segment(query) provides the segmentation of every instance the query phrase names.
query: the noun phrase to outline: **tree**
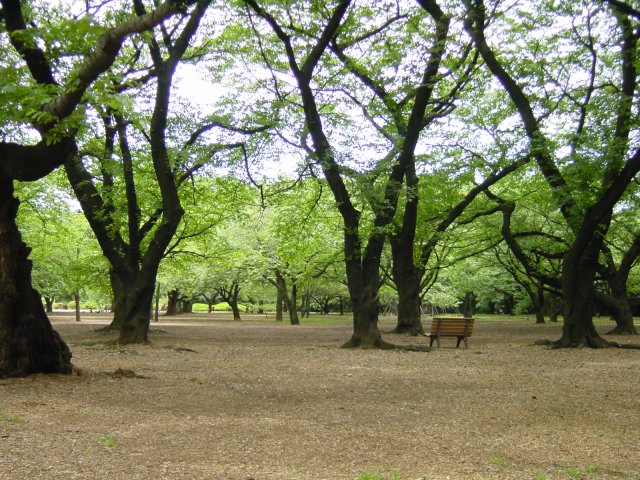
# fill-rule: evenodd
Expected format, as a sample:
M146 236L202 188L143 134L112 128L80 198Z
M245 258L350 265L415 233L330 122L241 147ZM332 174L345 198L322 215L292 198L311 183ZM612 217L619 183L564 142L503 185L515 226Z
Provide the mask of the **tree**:
M544 314L546 299L555 298L561 294L561 260L571 244L566 239L571 235L561 215L555 208L554 199L543 178L525 170L515 181L503 186L501 195L508 195L517 200L510 202L489 190L485 192L486 196L496 202L502 215L502 226L493 219L483 228L501 232L503 243L494 247L495 259L527 294L536 315L536 323L544 323Z
M468 9L466 27L488 68L507 94L518 115L531 154L553 194L557 206L573 235L571 245L563 257L562 272L562 292L565 306L563 333L555 345L562 347L588 346L603 347L610 345L597 332L593 324L595 302L594 281L604 243L616 206L640 168L640 150L630 140L636 115L634 98L637 92L637 13L623 2L607 1L607 9L591 4L584 12L581 5L570 3L553 12L542 11L543 6L528 5L517 12L523 17L516 25L526 23L528 28L534 21L572 26L557 33L542 33L548 47L555 48L554 52L544 50L541 36L526 36L521 26L516 33L528 42L519 47L519 62L505 50L499 58L489 44L486 33L489 25L486 6L482 0L465 1ZM559 123L573 127L552 139L550 127ZM561 142L566 150L558 153L557 142ZM558 68L550 71L544 67L549 64ZM614 65L618 71L610 70L607 65ZM612 30L616 35L603 35ZM574 75L578 69L583 75Z
M419 310L419 288L424 271L414 267L414 245L418 206L418 177L415 164L415 153L419 137L436 119L453 111L453 99L465 82L465 74L458 78L458 70L464 70L469 50L463 48L458 63L450 62L450 75L443 75L439 68L448 49L450 19L434 0L418 2L433 20L433 34L424 33L426 23L421 11L398 12L376 31L379 35L350 33L342 39L333 38L330 48L345 67L365 88L364 94L356 89L347 94L363 112L365 116L386 139L388 144L386 162L398 155L398 165L394 173L403 177L390 179L389 185L406 180L406 198L403 207L398 209L401 218L390 236L393 256L393 275L399 296L397 332L410 331L415 334L423 333ZM411 57L409 50L430 51L426 65L419 56L413 63L405 60ZM396 38L394 47L379 60L379 51L387 42L386 37L391 35ZM449 90L437 99L439 82L453 76ZM383 208L395 211L399 193L389 191L391 204ZM403 81L388 80L384 71L392 67ZM415 97L413 108L406 108L406 104ZM378 214L375 222L384 217ZM365 98L372 93L373 100Z
M95 46L87 53L67 58L66 68L54 68L53 63L67 52L57 52L55 48L43 49L40 45L51 45L48 38L40 38L33 19L25 20L22 3L16 0L3 0L1 4L4 33L1 45L4 61L8 61L12 69L4 69L12 76L3 78L3 115L2 122L3 130L13 132L0 143L0 230L4 233L0 240L0 355L0 376L16 376L39 372L69 373L71 369L71 354L66 344L52 328L44 312L39 294L32 288L31 263L28 259L29 249L22 241L15 221L19 203L14 194L14 181L33 181L45 176L76 153L74 134L82 115L75 110L91 85L114 62L125 39L133 33L145 31L178 11L182 2L168 1L160 5L150 14L126 20L111 28L91 24L88 10L75 24L83 27L90 25L95 28L76 28L85 37L76 40ZM51 25L57 26L74 21L70 15ZM34 143L31 139L37 136L39 140Z
M276 320L282 320L283 303L288 313L291 324L300 324L298 313L298 292L301 285L309 286L316 279L326 282L326 272L340 262L340 220L333 204L333 199L324 181L316 178L306 178L292 185L282 181L277 182L268 190L267 209L262 214L262 228L259 233L258 248L264 258L266 269L263 275L276 289L278 297L276 303ZM303 303L309 304L309 292L308 287L303 293Z
M638 333L635 327L628 292L629 277L640 253L640 233L637 229L634 213L629 219L630 212L617 212L617 217L621 217L610 231L618 230L618 234L614 237L615 241L608 241L603 247L602 252L603 260L599 272L606 283L606 289L596 289L596 300L598 304L605 307L617 324L609 333L614 334L625 334L634 335Z
M380 264L387 228L393 219L405 173L413 161L414 149L424 125L425 113L433 90L432 81L438 70L439 60L429 62L423 71L422 80L414 92L408 95L403 107L409 110L406 135L392 148L392 154L361 172L351 170L340 162L341 158L336 149L336 139L331 140L323 121L319 100L321 92L316 88L316 84L330 81L331 75L320 81L320 77L332 69L330 62L326 61L321 65L321 59L330 46L337 55L348 54L351 46L356 52L364 48L369 39L374 38L393 22L385 6L368 5L359 11L355 6L349 14L350 1L339 2L331 11L318 5L312 10L324 23L319 30L316 23L309 26L308 19L298 19L295 25L288 20L279 21L276 15L290 16L294 11L267 11L258 2L249 0L245 2L271 29L283 48L284 60L270 60L263 49L263 58L272 69L277 65L287 65L296 83L304 113L305 133L312 141L313 146L307 146L307 151L314 163L321 168L328 186L332 192L343 221L345 263L347 280L354 316L354 332L344 347L389 347L382 340L377 324L379 307ZM423 2L429 13L445 34L448 22L435 2ZM361 199L357 195L361 195L372 212L365 228L365 216L359 208ZM353 181L360 191L354 196L348 186ZM300 42L307 42L303 53L297 47ZM373 137L385 137L374 129ZM360 22L363 17L371 18L371 22ZM340 90L342 85L333 88Z
M198 1L192 10L187 21L179 31L163 35L165 54L154 35L148 36L147 43L155 75L155 97L149 125L149 132L145 136L149 144L156 192L162 203L153 207L144 220L139 200L140 193L136 188L136 170L141 152L135 152L129 141L129 122L124 113L97 105L105 130L105 144L102 154L91 155L92 161L97 156L101 176L94 176L83 162L83 156L76 155L65 162L65 170L76 195L106 257L111 265L110 278L114 296L114 319L110 327L119 330L119 343L147 343L152 303L159 265L176 232L184 213L178 191L179 187L196 170L202 167L204 159L182 172L175 167L179 160L171 157L186 156L188 148L200 137L197 132L189 139L181 152L172 153L167 141L172 81L178 64L185 54L210 1ZM119 154L122 160L120 173L124 187L122 192L114 179L116 174L115 160L116 134L118 139ZM120 227L120 213L116 207L118 194L125 197L124 208L126 214ZM135 1L137 15L146 15L141 1Z

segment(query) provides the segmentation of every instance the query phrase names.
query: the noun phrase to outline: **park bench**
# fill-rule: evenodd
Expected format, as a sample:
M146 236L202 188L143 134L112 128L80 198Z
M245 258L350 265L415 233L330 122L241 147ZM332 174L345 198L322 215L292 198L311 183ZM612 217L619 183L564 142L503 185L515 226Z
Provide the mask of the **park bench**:
M426 335L430 337L430 341L429 346L432 346L434 340L436 340L437 347L440 347L440 337L457 337L457 341L456 348L458 348L462 340L464 340L465 348L468 348L468 343L467 338L471 336L473 332L474 318L458 317L433 317L431 327L431 331Z

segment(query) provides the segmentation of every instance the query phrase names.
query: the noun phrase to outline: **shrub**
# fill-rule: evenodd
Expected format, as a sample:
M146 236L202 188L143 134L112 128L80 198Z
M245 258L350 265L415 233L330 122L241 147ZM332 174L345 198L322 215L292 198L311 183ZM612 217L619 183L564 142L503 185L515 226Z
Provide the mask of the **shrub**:
M231 308L227 302L221 302L214 305L214 311L221 311L230 312ZM243 304L238 304L238 309L239 307L240 312L245 312L247 311L247 307Z
M87 310L91 310L95 311L100 309L99 305L94 301L87 301L85 302L81 302L81 308Z
M204 303L194 303L193 306L192 311L195 312L208 312L208 305Z
M221 302L214 305L214 310L217 311L231 311L231 309L230 305L226 302Z

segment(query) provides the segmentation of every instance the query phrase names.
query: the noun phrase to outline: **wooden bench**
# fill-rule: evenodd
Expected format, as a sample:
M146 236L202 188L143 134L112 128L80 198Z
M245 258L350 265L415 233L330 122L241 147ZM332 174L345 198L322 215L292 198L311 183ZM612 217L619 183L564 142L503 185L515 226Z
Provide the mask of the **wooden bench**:
M431 347L435 339L438 347L440 347L440 337L457 337L457 341L456 348L458 348L462 340L464 340L465 348L468 348L468 343L467 339L473 334L474 318L458 317L433 317L430 333L426 334L430 339L429 347L430 345Z

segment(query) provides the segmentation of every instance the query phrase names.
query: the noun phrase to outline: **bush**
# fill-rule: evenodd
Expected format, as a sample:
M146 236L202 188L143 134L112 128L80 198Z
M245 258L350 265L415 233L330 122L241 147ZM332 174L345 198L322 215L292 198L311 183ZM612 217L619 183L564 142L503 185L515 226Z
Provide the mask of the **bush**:
M230 305L226 302L221 302L214 305L214 311L222 311L229 312L232 310L231 309ZM243 304L238 304L238 309L239 307L240 312L245 312L247 311L247 307Z
M226 302L221 302L214 305L214 311L231 311L231 309L230 305Z
M208 305L204 303L194 303L193 306L192 311L195 312L208 312Z
M85 310L89 310L96 311L100 309L99 305L94 301L87 301L85 302L81 302L81 308Z

